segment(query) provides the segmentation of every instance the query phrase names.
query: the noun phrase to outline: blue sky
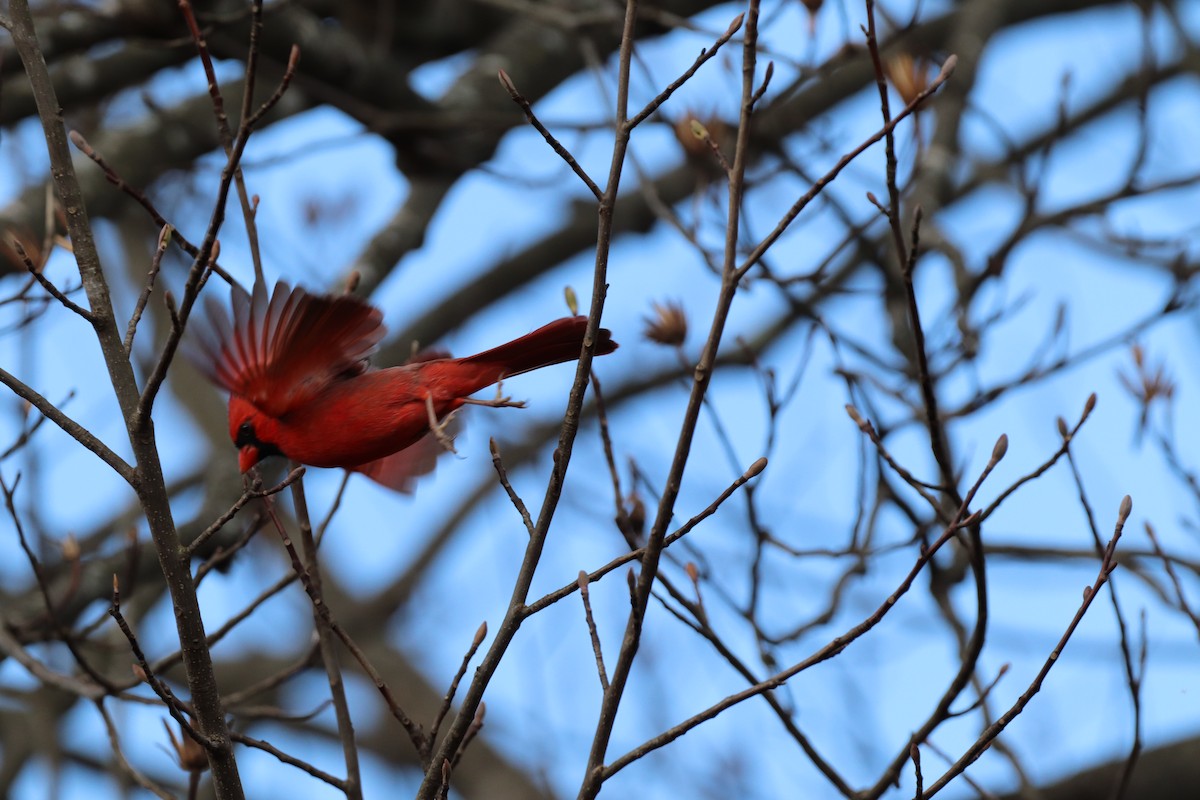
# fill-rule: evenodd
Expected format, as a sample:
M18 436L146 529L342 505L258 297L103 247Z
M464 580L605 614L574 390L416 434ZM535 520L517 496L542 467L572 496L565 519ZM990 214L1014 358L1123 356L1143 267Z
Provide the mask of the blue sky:
M968 477L982 468L999 433L1009 435L1009 454L980 493L983 504L1055 451L1057 415L1074 422L1092 391L1100 400L1075 449L1101 533L1108 536L1122 495L1135 498L1125 543L1145 548L1144 522L1152 522L1168 547L1195 554L1194 506L1150 442L1135 446L1137 409L1116 376L1130 364L1127 349L1118 346L951 427L958 457ZM331 284L408 192L386 145L334 110L320 109L257 134L247 152L247 179L262 201L259 219L268 274L319 288ZM951 639L926 594L914 591L880 628L838 659L800 676L781 694L797 706L804 727L853 783L868 781L930 706L956 665ZM1023 299L1020 309L994 326L972 370L962 370L944 385L944 404L1020 374L1066 302L1064 348L1078 353L1155 310L1170 288L1161 274L1054 231L1032 237L1013 253L1002 284L984 291L976 316ZM393 328L553 227L585 191L532 130L508 135L488 170L462 178L436 216L423 249L409 255L373 296ZM458 449L410 498L353 479L324 550L325 569L365 597L391 583L468 491L492 478L487 437L515 443L526 428L560 416L573 372L563 365L505 383L508 391L530 401L526 411L472 409ZM758 508L776 535L798 548L841 546L854 515L860 450L834 348L820 335L803 362L807 331L797 328L761 354L784 385L803 369L800 391L779 417L779 444L757 485ZM527 623L489 691L486 741L569 796L581 777L600 696L581 608L573 597ZM1096 95L1139 58L1137 13L1123 7L1020 27L992 43L962 133L972 156L987 160L1003 152L988 115L1017 139L1055 114L1064 75L1071 74L1068 110ZM520 519L499 492L473 512L409 603L385 625L436 686L446 683L480 621L499 622L525 541ZM1039 696L1006 736L1037 783L1123 753L1132 723L1106 595L1096 603ZM734 709L625 771L607 791L613 796L672 797L680 784L749 797L779 797L797 784L812 787L810 797L833 797L761 702ZM661 226L613 245L605 321L623 348L596 364L606 388L672 362L672 353L639 338L651 302L678 297L694 324L686 351L696 354L719 288L686 240ZM1020 694L1069 621L1096 563L1038 565L996 559L991 567L992 635L981 666L985 680L1012 665L993 696L1000 710ZM655 606L610 752L614 756L745 685L708 647ZM69 412L121 452L123 435L95 348L81 322L57 310L24 331L0 337L0 361L54 400L78 389ZM1150 746L1195 733L1200 704L1195 678L1195 632L1120 569L1117 590L1134 629L1143 608L1150 642L1142 725ZM581 433L566 495L534 587L536 596L621 553L596 429ZM45 465L32 496L72 500L39 503L39 517L53 538L84 530L128 501L117 477L48 425L26 455L0 465L7 479L34 457ZM1040 179L1043 208L1050 210L1106 190L1120 180L1136 133L1129 114L1094 123L1052 154ZM475 352L565 314L563 287L573 286L586 306L592 260L586 253L459 325L443 344L460 354ZM1080 548L1091 542L1069 473L1061 466L1014 496L984 529L988 541ZM705 599L716 624L753 661L754 645L717 591L744 599L751 542L740 494L688 539L715 572ZM656 482L665 475L687 395L675 384L616 409L611 420L620 453ZM1192 172L1200 96L1191 78L1179 79L1153 95L1147 180ZM933 223L976 270L1018 217L1020 197L991 186L933 217ZM773 602L763 621L781 628L820 609L840 566L830 559L789 559L775 553L762 578ZM712 382L712 405L734 438L740 469L764 453L767 426L760 383L745 370L728 370ZM1118 204L1103 222L1119 231L1171 237L1196 254L1195 189ZM781 660L800 659L875 608L913 562L911 549L875 561L830 624L778 652ZM252 649L280 655L307 638L310 616L301 593L281 595L216 651L218 658ZM287 566L266 538L228 574L211 577L201 593L209 626L220 623ZM811 127L836 147L823 152L805 131L788 146L818 173L879 125L874 88ZM1187 410L1197 394L1195 316L1177 314L1138 337L1154 361L1165 361L1177 383L1175 407ZM677 507L680 519L698 512L735 477L710 423L704 423ZM824 311L835 326L891 357L876 281L865 276ZM232 447L209 453L176 398L165 396L156 421L168 475L181 475L205 458L233 458ZM685 67L712 36L687 33L643 46L635 88L640 102ZM826 208L813 207L771 255L794 273L816 264L841 236ZM663 111L734 113L733 49L707 66ZM919 265L917 291L932 341L952 335L953 276L945 260L932 255ZM536 107L547 121L590 123L606 118L595 75L571 79ZM872 217L864 192L881 193L882 150L876 146L829 189L860 221ZM738 295L726 337L750 336L785 308L776 291L759 281ZM0 172L0 193L9 198L44 158L33 130L23 126L0 142L0 161L24 167ZM180 227L198 239L219 163L211 158L171 200ZM620 575L592 589L605 652L614 657L629 600ZM746 215L761 233L806 186L781 175L752 196ZM648 125L635 136L633 156L651 175L678 162L678 146L664 126ZM251 797L294 793L275 760L248 753L241 767ZM810 57L800 5L791 2L774 22L768 44L780 52ZM840 45L862 11L826 4L812 48L819 59ZM157 711L129 708L129 728L154 731L147 741L126 741L134 762L163 770ZM273 725L255 733L339 772L339 752ZM888 445L914 472L933 478L926 436L910 426ZM0 528L0 583L11 592L32 579L5 522ZM564 134L583 166L598 177L606 171L610 134ZM81 706L61 733L102 758L107 747L97 715ZM172 649L171 611L162 603L142 621L142 642L153 655ZM536 508L551 464L548 450L512 476L514 488ZM457 57L422 70L415 87L435 98L466 66ZM386 723L371 687L353 681L350 693L359 728ZM195 64L157 81L153 93L163 102L201 85ZM222 261L250 274L243 235L232 217L222 237ZM368 762L367 797L405 786L413 776ZM342 475L314 471L305 479L314 509L327 509ZM1003 760L989 753L970 775L999 790L1016 781ZM934 743L955 754L977 734L974 717L939 730ZM323 696L320 680L306 678L288 692L289 711L312 710ZM97 797L95 784L70 767L61 772L61 797ZM912 535L907 523L892 513L880 522L880 536L892 544ZM25 775L16 798L45 797L47 771ZM123 282L115 232L101 224L108 268ZM736 11L727 5L698 18L704 31L722 31ZM0 443L11 440L21 423L11 398L0 416ZM142 113L132 95L108 111L113 125ZM27 687L28 677L9 660L0 665L0 684ZM48 272L61 285L72 285L72 265L60 253ZM1199 435L1189 414L1173 419L1181 445ZM718 206L704 201L678 210L713 223ZM320 227L302 224L312 203L331 211ZM907 124L899 137L902 160L916 152ZM962 586L954 601L970 617L970 586ZM1169 35L1158 25L1159 59L1170 57ZM774 85L785 86L791 68L781 59ZM124 314L134 298L128 290L116 294ZM69 667L62 653L45 654L58 668ZM0 309L0 327L11 325L12 308ZM678 562L667 575L686 586ZM305 780L305 797L326 797ZM894 422L899 406L879 403Z

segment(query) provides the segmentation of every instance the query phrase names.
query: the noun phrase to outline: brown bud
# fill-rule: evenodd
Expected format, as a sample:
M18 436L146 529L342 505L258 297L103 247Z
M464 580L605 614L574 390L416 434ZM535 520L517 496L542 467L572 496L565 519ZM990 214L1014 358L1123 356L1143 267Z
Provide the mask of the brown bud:
M485 638L487 634L488 628L486 620L484 620L478 628L472 643L472 649L478 648Z
M659 304L654 302L653 307L654 316L645 318L644 336L649 340L667 346L679 347L683 344L687 335L687 318L681 304L676 301Z
M646 511L644 503L639 494L634 490L626 499L627 507L627 516L629 523L630 533L640 537L644 534L646 519Z
M501 84L508 92L514 96L518 94L515 86L505 70L499 68L497 76Z
M765 457L759 457L746 471L743 477L747 480L757 476L764 470L769 460Z
M62 542L61 547L64 559L68 561L75 561L80 557L81 549L77 539L71 532L66 537Z
M93 155L94 151L84 137L77 130L71 130L68 135L70 141L74 144L76 148L89 157Z
M940 83L948 79L952 75L956 68L958 59L956 54L950 54L943 62L936 80Z
M915 59L911 54L899 53L888 58L884 65L885 72L903 101L907 105L915 101L920 94L925 91L929 84L929 63L923 59Z
M867 423L855 406L851 404L846 404L845 409L852 420L861 430L867 430Z
M991 460L993 464L998 462L1003 459L1007 451L1008 445L1008 438L1006 434L1001 434L994 447Z
M179 739L176 737L168 721L164 718L163 723L180 767L187 772L202 772L208 768L208 760L204 748L190 736L188 732L181 726Z

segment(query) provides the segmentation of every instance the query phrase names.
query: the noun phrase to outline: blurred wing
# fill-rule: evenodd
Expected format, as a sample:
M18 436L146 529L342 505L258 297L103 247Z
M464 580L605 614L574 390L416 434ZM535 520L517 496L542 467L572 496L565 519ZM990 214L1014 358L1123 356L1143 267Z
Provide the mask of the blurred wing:
M231 312L210 296L206 304L208 325L192 325L188 352L194 363L216 384L244 398L269 415L279 416L307 402L338 378L362 373L385 332L381 311L350 295L313 295L279 281L267 300L265 285L256 284L251 295L239 286L232 287Z
M435 437L427 434L412 445L398 452L380 459L353 467L350 471L359 472L377 483L403 494L412 494L416 478L429 473L435 469L438 458L445 450Z

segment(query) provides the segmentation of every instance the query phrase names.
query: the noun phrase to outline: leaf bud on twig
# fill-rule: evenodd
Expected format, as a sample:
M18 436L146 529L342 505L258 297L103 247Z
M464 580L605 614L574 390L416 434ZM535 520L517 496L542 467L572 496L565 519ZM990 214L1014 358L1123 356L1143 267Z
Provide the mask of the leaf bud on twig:
M757 476L764 470L769 460L765 457L760 457L747 469L743 476L745 480L749 480Z
M991 458L992 465L997 463L1004 458L1008 448L1008 438L1006 434L1001 434L994 447Z

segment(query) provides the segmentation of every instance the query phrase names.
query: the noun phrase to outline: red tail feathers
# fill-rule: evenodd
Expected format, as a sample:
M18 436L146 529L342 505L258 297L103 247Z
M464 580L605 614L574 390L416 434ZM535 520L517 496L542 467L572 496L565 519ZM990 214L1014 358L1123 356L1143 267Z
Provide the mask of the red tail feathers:
M558 319L520 338L470 357L462 359L462 363L478 368L483 372L494 373L495 377L480 384L480 388L503 379L543 367L574 360L579 357L588 320L585 315ZM597 356L613 352L619 346L612 340L610 330L601 328L598 332L597 342L594 352Z

